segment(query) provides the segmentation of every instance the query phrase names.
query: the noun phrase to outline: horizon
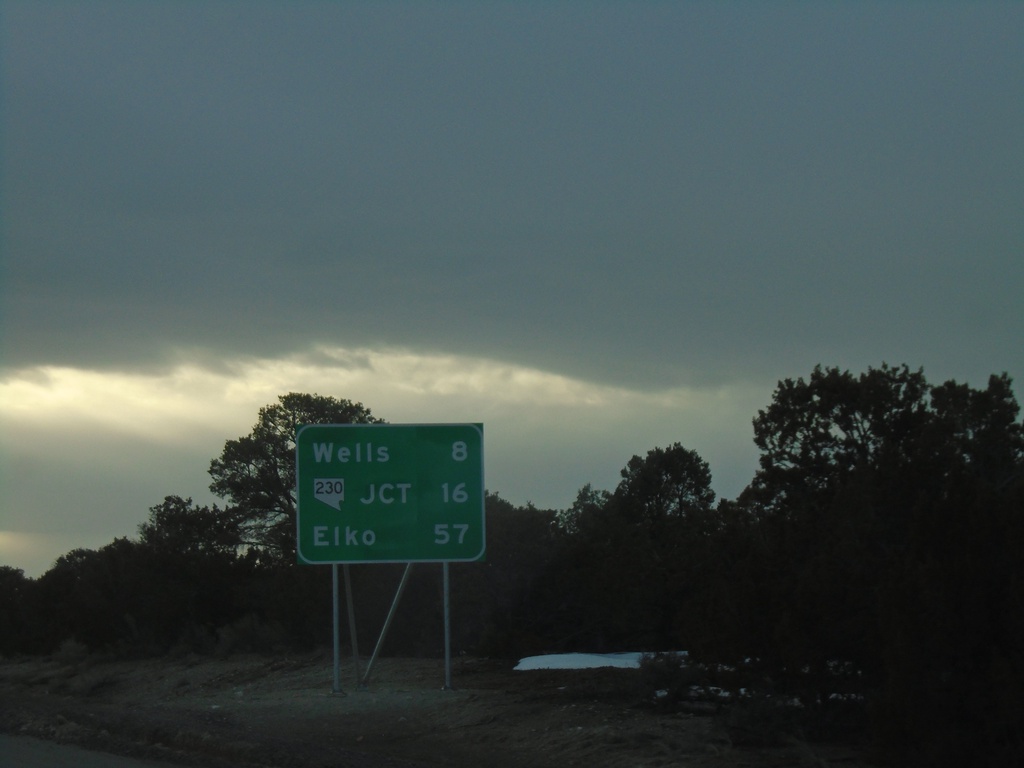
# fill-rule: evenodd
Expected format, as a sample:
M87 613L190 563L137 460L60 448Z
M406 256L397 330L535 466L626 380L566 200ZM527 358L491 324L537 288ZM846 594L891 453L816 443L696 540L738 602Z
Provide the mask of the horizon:
M709 463L718 497L737 496L758 467L750 424L781 379L807 377L817 364L860 372L887 362L923 369L932 385L951 379L981 388L991 374L1024 377L1024 258L1023 47L1024 5L1012 2L880 4L562 3L144 3L101 0L87 4L7 2L0 9L0 475L0 561L37 575L64 552L130 536L167 494L213 503L206 469L227 441L249 433L259 408L294 390L359 401L390 423L481 422L487 427L486 486L519 507L566 508L585 484L611 489L631 456L679 441Z

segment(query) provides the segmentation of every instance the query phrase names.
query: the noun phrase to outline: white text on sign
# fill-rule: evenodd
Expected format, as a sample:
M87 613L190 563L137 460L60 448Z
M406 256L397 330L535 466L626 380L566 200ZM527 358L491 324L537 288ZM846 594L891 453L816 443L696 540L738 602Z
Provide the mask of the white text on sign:
M340 446L335 453L335 443L312 443L314 459L316 463L329 463L335 460L341 463L355 462L359 463L366 462L371 463L375 462L382 463L390 460L389 447L384 445L378 445L375 450L373 443L357 443L353 446L347 445Z
M363 504L371 504L378 500L381 504L389 505L396 501L394 494L396 488L400 494L400 498L399 503L405 504L407 501L407 493L412 486L412 483L382 483L378 488L376 484L370 483L367 495L359 500Z
M344 537L344 546L357 546L361 545L372 546L376 541L376 533L371 529L359 530L346 526L343 534L340 526L333 526L333 546L342 546L342 537ZM313 544L317 547L331 546L332 542L329 536L331 530L329 526L314 526L313 530L314 536Z

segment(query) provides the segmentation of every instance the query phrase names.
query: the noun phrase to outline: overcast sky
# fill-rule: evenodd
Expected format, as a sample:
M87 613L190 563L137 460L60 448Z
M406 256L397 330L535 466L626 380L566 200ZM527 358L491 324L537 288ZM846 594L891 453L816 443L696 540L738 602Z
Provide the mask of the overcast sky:
M260 407L293 390L359 400L389 422L485 422L487 486L514 503L566 508L585 483L611 490L630 456L679 441L709 461L719 497L738 495L757 467L750 422L781 378L807 376L818 362L859 372L888 361L922 368L933 383L951 378L981 387L992 372L1024 377L1024 3L315 2L7 2L0 4L0 320L0 562L39 576L62 553L133 535L150 508L171 493L212 503L206 470L226 440L249 433Z

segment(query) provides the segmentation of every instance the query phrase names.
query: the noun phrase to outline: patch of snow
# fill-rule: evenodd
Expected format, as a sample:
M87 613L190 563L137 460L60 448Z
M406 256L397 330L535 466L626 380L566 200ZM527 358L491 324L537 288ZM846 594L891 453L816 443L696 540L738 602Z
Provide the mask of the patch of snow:
M522 658L514 669L518 671L524 671L544 669L584 669L610 667L639 669L640 661L644 654L640 652L624 652L622 653L598 654L581 653L551 654Z
M582 653L549 654L522 658L514 669L520 671L525 671L543 669L586 669L607 667L639 669L642 658L651 654L644 652L621 652L604 654ZM684 651L671 652L684 659L688 657L688 652Z
M641 660L650 654L642 652L623 652L606 654L580 653L549 654L522 658L514 669L518 671L543 670L576 670L600 668L616 668L639 669ZM736 695L743 699L751 695L747 687L740 688L735 694L716 686L705 686L693 685L689 687L690 700L717 699L721 701L728 701ZM831 693L828 697L833 700L844 700L863 701L863 696L856 694ZM805 706L798 698L777 701L779 705L799 708ZM670 693L667 689L654 691L654 700L662 700L668 697ZM688 658L688 652L680 651L673 654L684 659ZM717 665L718 670L734 671L732 667ZM747 663L753 660L747 658Z

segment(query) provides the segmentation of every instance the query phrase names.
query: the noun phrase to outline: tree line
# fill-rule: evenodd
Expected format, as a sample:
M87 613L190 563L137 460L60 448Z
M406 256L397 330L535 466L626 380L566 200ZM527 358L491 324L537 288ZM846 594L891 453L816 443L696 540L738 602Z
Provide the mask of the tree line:
M485 561L452 565L453 644L461 652L504 657L574 650L685 650L706 669L733 670L744 684L798 700L821 721L852 705L881 754L896 764L1012 764L1021 757L1024 712L1024 428L1009 377L993 375L982 390L951 381L931 386L921 370L885 365L859 374L818 366L809 377L779 381L768 405L752 419L760 467L738 499L715 499L708 462L678 442L629 459L614 490L583 486L570 506L556 511L516 506L491 492L485 498L488 549ZM119 653L281 651L330 643L330 584L326 569L295 566L294 436L303 423L380 423L362 403L294 392L263 408L250 435L228 441L210 466L211 488L225 506L202 506L173 495L152 508L135 539L121 538L98 550L73 550L36 580L0 566L0 654L51 653L67 642ZM442 653L440 569L416 566L384 652L428 656ZM352 567L359 632L369 637L382 624L402 566Z

